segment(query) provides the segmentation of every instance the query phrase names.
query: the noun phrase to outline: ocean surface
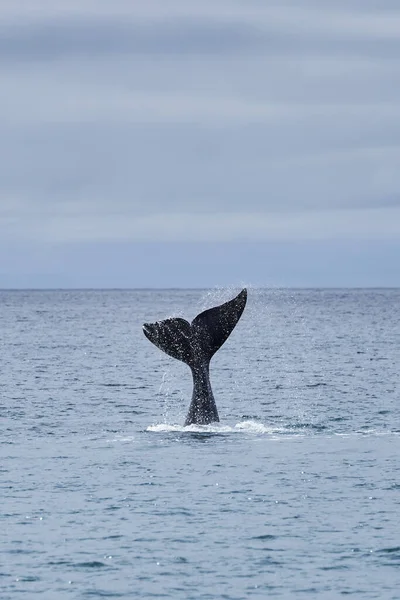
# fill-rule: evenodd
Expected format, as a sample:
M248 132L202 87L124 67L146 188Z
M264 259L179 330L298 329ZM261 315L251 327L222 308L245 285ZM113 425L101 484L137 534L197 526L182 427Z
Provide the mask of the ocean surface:
M251 290L242 320L212 361L210 376L222 423L203 427L182 427L191 397L191 376L188 367L162 353L143 336L142 323L177 315L192 319L199 311L234 297L238 290L97 291L0 291L1 370L0 387L0 600L57 600L111 598L235 599L256 598L400 598L400 290Z

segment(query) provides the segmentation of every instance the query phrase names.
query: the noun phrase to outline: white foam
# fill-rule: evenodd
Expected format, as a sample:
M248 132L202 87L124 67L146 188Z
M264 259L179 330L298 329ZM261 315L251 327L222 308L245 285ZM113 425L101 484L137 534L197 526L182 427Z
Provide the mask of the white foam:
M275 427L267 426L261 423L254 421L244 421L232 426L215 423L208 425L193 425L186 426L162 423L149 426L146 430L153 432L184 432L207 433L240 433L240 432L256 434L272 434L284 430Z
M285 428L281 428L268 426L260 422L248 420L250 421L245 421L235 424L235 431L242 431L250 433L261 434L275 434L275 433L287 431Z

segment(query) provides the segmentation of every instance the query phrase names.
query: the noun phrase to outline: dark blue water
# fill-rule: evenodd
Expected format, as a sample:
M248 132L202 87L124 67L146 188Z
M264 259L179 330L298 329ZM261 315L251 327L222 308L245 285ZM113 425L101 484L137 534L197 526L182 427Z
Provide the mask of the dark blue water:
M141 323L177 314L192 318L201 310L232 297L236 290L208 293L200 291L124 291L0 292L1 369L0 390L1 429L0 450L0 599L169 598L187 599L298 598L400 598L400 290L369 290L249 291L248 306L235 331L213 360L211 376L222 424L205 427L182 428L191 393L190 369L157 350L142 334Z

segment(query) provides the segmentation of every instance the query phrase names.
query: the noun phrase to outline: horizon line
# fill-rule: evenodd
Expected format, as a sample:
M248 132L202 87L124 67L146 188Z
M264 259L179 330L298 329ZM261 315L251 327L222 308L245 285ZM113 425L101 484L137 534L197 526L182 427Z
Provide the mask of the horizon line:
M0 292L21 292L25 291L34 292L49 291L53 292L62 291L157 291L201 291L213 289L216 290L238 288L246 288L252 290L267 290L271 291L278 290L400 290L400 285L396 286L303 286L267 286L235 285L229 285L219 286L215 285L213 286L186 287L182 286L162 287L153 286L133 287L39 287L0 287Z

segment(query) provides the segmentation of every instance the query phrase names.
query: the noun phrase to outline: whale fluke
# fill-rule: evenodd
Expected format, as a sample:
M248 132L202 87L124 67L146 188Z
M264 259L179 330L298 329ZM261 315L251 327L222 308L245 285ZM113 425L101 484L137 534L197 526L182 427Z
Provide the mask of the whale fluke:
M181 318L172 318L149 324L147 323L143 325L143 332L148 339L159 348L171 356L188 364L192 363L192 349L191 344L192 332L190 324L185 320Z
M195 317L191 324L181 318L172 318L154 323L147 323L143 325L143 331L147 338L159 348L171 356L188 364L192 371L194 386L192 399L185 425L194 424L205 424L220 420L218 414L211 387L209 376L209 365L212 357L228 338L242 315L247 299L247 290L243 289L235 298L219 306L206 310Z
M204 359L210 360L217 351L225 342L235 327L241 316L245 307L247 299L247 290L243 289L235 298L219 306L206 310L198 315L192 322L191 326L197 351L200 351Z

